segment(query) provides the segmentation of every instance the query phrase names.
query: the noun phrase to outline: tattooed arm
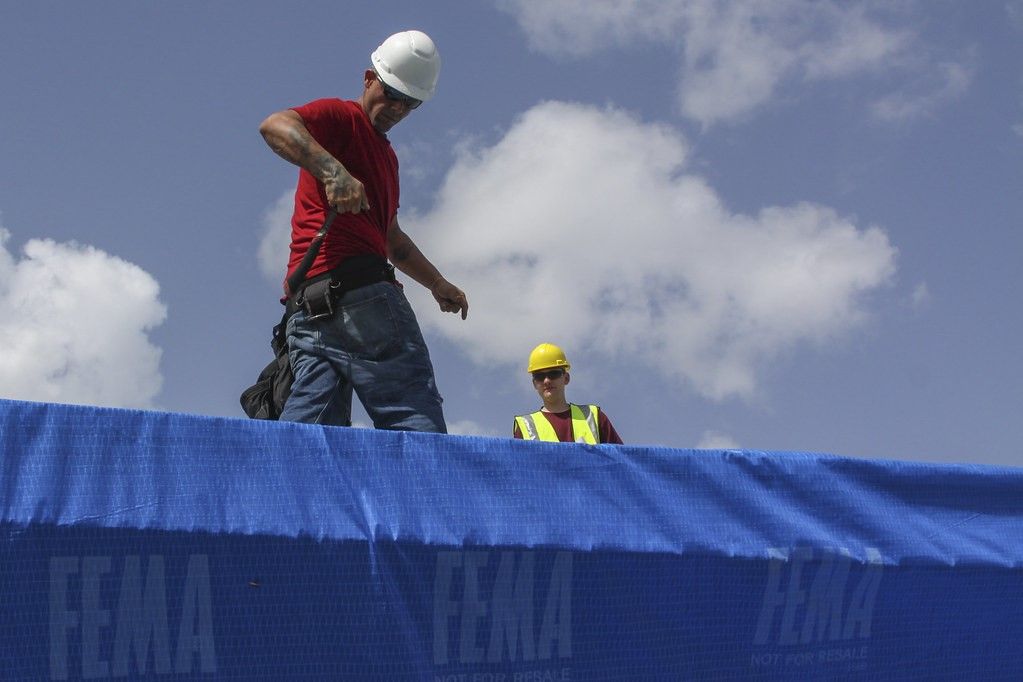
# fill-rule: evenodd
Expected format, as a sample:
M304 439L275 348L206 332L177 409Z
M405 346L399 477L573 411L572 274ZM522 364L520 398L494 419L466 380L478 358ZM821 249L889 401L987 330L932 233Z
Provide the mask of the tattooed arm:
M260 126L260 133L273 151L286 160L308 171L324 185L328 203L340 213L356 213L370 208L363 184L349 173L340 162L329 153L312 137L298 113L290 109L277 112L266 118Z

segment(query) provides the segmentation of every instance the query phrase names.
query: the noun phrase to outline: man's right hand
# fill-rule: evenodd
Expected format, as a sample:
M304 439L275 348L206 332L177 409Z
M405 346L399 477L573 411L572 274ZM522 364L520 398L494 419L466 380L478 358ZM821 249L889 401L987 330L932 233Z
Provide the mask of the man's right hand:
M327 201L339 214L348 213L358 213L370 208L363 183L342 168L338 163L336 168L323 180Z

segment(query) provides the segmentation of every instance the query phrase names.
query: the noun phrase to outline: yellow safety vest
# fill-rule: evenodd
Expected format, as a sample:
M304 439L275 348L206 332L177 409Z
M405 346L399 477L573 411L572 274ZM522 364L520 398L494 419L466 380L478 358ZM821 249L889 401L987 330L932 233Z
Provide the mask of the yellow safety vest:
M570 404L572 424L572 430L575 442L593 444L599 443L599 434L598 423L599 407L595 405L582 405ZM536 440L552 442L560 441L553 427L540 410L527 415L516 416L515 421L524 440Z

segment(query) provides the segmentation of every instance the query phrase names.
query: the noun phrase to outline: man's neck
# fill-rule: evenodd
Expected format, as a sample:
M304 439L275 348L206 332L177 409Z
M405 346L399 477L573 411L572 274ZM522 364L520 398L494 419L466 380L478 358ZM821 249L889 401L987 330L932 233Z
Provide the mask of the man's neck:
M545 403L543 407L544 411L555 413L559 413L567 411L570 409L570 404L566 401L562 401L558 403Z

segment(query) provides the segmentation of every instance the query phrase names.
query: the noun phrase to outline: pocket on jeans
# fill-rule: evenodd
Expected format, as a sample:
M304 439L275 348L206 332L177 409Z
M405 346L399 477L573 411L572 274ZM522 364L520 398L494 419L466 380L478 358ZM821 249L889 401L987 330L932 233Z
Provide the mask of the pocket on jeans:
M385 296L377 296L360 302L343 306L340 312L341 321L340 332L344 349L354 356L369 359L380 359L397 353L400 349L398 329L389 302Z

